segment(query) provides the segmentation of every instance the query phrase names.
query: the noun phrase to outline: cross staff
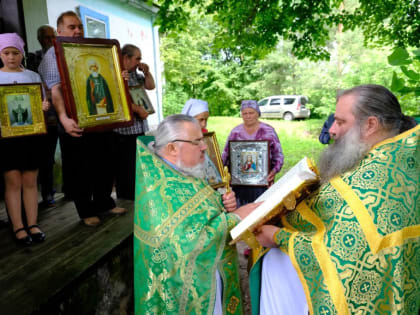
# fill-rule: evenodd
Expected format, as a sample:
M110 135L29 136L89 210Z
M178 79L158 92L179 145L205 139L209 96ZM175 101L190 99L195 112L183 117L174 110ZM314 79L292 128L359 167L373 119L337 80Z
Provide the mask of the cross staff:
M227 166L224 166L223 173L223 180L225 183L226 194L227 193L229 193L231 191L230 182L231 177Z

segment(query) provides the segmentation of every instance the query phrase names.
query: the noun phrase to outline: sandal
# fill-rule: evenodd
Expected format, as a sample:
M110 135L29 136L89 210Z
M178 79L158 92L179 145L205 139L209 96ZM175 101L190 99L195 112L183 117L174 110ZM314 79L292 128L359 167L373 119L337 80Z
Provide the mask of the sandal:
M44 241L46 237L44 232L42 232L37 224L36 224L28 227L29 234L33 241L39 243ZM36 233L31 233L31 229L33 228L37 228L41 231Z
M23 227L14 231L14 238L16 242L20 245L26 246L30 246L32 244L32 240L31 236L27 234L25 237L21 238L17 238L17 233L21 232L19 231L25 231L26 233L26 229Z

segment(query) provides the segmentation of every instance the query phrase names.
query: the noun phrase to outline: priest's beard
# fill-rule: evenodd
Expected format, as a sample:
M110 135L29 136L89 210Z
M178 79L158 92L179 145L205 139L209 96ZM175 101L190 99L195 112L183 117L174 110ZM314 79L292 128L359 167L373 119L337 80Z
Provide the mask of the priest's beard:
M327 147L323 152L320 158L319 167L320 170L321 184L327 183L332 178L335 176L340 175L354 168L362 159L369 150L370 145L361 141L361 127L357 124L349 130L346 134L339 139L335 140L335 142Z
M201 179L204 179L205 177L205 163L200 163L193 167L188 167L183 164L180 158L176 161L176 165L178 168L184 175L191 176Z

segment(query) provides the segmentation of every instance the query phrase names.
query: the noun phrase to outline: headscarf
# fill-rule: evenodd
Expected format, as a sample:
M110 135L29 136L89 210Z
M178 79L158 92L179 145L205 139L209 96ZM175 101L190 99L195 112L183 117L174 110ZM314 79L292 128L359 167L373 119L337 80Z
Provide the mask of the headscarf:
M189 99L185 104L183 108L181 113L189 116L194 117L204 112L209 112L208 105L206 101L198 99Z
M241 111L246 108L251 108L258 112L259 117L261 114L257 101L253 100L243 100L241 103Z
M15 33L3 33L5 34L0 34L0 51L1 51L5 48L9 47L13 47L17 49L24 55L24 47L25 43L19 35Z

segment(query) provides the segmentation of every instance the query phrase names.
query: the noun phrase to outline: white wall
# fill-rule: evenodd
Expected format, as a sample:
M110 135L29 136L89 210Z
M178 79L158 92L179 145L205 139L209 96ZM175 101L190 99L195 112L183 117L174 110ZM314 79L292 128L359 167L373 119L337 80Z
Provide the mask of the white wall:
M28 52L33 52L37 50L42 49L37 39L37 31L38 27L45 24L49 24L48 22L47 7L46 0L23 0L24 19L26 28L27 44Z
M56 21L59 15L63 12L69 10L77 11L79 6L83 6L104 15L108 16L110 27L110 38L117 39L120 43L121 48L124 44L131 43L141 48L143 61L148 64L156 82L156 89L151 91L147 91L148 95L154 106L156 113L148 117L148 121L151 126L156 125L160 122L163 116L161 106L162 102L161 67L160 69L159 41L157 29L153 27L153 14L134 7L122 1L108 0L82 0L78 1L70 0L24 0L24 10L29 52L40 48L39 45L35 45L32 41L36 41L36 29L43 24L49 24L56 29ZM26 10L25 5L30 9Z

